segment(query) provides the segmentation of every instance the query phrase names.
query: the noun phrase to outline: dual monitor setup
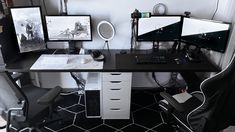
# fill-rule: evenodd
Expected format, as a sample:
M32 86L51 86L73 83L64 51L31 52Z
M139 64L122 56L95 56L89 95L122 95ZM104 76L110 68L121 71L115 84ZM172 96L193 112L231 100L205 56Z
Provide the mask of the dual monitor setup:
M177 41L186 43L188 45L194 45L199 48L204 48L224 53L225 52L229 34L230 26L230 24L216 21L201 19L192 18L180 16L152 16L148 18L139 18L138 20L137 37L137 41L151 41L155 42L164 41Z
M75 43L73 42L80 41L92 41L91 18L89 15L60 16L46 16L43 18L42 16L40 7L16 7L10 9L15 29L15 31L20 52L20 53L34 51L42 50L46 49L46 41L68 41L70 45L71 50L76 50L72 48L75 48Z

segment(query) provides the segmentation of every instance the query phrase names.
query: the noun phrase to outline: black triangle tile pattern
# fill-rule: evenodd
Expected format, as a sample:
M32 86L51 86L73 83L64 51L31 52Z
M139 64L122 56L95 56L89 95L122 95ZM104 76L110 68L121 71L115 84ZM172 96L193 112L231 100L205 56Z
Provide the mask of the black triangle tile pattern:
M86 118L85 111L84 95L73 94L64 96L63 100L59 104L59 108L61 108L58 113L62 115L63 121L61 122L56 122L45 127L42 131L48 130L48 132L88 132L175 132L174 128L170 125L166 124L164 120L160 109L159 109L157 101L160 99L159 92L154 91L150 90L149 91L143 90L132 90L131 105L131 118L127 120L122 119L114 120L104 120L100 118Z

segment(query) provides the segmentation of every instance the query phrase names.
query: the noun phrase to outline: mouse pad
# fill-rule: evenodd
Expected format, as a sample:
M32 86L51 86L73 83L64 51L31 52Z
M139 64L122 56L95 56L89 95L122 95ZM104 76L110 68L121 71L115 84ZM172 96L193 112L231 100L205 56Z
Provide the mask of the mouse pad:
M32 66L30 69L31 70L61 70L78 69L103 69L103 62L98 62L93 60L93 58L89 55L69 55L61 54L58 54L54 55L41 55L37 60Z

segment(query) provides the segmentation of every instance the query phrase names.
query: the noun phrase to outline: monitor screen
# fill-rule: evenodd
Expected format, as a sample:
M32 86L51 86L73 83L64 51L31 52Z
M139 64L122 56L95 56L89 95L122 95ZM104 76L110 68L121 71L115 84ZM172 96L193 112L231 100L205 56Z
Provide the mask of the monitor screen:
M20 52L27 52L32 51L45 49L46 48L45 43L44 33L43 29L42 20L41 11L40 7L18 7L16 8L12 8L10 9L14 25L16 35L19 48Z
M181 20L181 16L152 16L149 18L140 18L138 21L137 36L137 40L140 41L170 41L179 40L180 36L182 23Z
M196 46L208 49L214 50L220 52L225 52L227 44L227 42L229 34L230 24L228 24L220 22L208 20L204 20L192 18L184 18L183 21L182 34L181 39L182 41L187 43L188 44L192 44Z
M51 40L60 40L67 41L65 40L71 41L69 40L82 41L87 41L92 40L91 27L91 20L90 16L46 16L46 24L48 35L48 39Z

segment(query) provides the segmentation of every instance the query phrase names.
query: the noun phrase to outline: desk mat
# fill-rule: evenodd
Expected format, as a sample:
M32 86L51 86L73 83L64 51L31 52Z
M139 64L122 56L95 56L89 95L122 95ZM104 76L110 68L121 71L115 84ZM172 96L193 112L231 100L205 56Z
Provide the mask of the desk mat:
M61 70L78 69L103 69L103 62L98 62L93 60L93 58L89 55L69 55L61 54L58 54L54 55L41 55L37 60L32 66L30 69L31 70ZM82 62L82 59L85 59L85 61L83 60Z

